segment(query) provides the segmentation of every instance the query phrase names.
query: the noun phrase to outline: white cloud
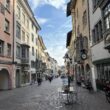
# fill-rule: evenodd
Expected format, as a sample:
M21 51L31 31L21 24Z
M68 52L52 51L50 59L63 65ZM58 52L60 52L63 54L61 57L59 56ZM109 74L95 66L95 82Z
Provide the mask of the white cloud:
M28 0L31 5L33 10L35 10L38 6L45 5L47 4L52 6L56 8L56 9L60 9L65 10L66 4L65 0Z
M45 18L37 18L39 24L43 25L44 24L49 20Z
M58 9L63 8L64 4L65 6L65 1L63 0L44 0L45 2L45 4L47 4L51 5L56 8Z
M65 47L66 46L61 45L59 46L53 47L55 46L48 48L48 51L51 57L55 58L60 66L63 65L64 65L64 59L63 58L67 50Z
M66 52L67 52L66 45L66 40L67 32L71 30L69 29L72 29L71 24L71 20L72 19L68 20L65 22L63 23L65 24L60 25L57 29L50 33L45 34L43 35L45 44L46 44L47 49L51 57L55 58L57 61L59 65L63 65L64 63L64 59L63 58Z
M49 28L54 28L56 26L49 24L46 26Z
M35 10L39 5L42 0L28 0L32 8L32 10Z
M40 25L42 25L48 22L48 19L46 18L42 18L35 16L36 19Z

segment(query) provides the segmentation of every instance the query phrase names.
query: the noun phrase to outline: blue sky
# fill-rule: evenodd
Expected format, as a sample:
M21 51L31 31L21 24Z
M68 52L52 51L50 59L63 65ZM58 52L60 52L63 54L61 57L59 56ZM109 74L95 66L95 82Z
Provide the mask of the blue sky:
M63 57L66 51L67 51L66 46L66 42L67 32L71 30L72 29L71 22L71 17L66 17L66 5L69 0L28 0L31 7L37 20L41 27L41 31L39 33L42 37L47 48L47 50L51 57L55 58L57 61L59 65L63 65L64 63Z

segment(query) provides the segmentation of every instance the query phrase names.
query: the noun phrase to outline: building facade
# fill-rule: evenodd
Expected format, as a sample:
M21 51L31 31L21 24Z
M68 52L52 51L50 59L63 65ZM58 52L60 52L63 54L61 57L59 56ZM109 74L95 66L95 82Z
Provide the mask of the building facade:
M15 75L13 58L13 36L14 38L13 33L13 6L14 0L0 0L0 21L1 19L0 26L0 90L3 90L10 89L14 88L14 81Z
M67 12L67 16L72 15L73 19L72 22L73 20L73 29L74 35L72 36L75 36L74 45L73 43L74 47L75 54L74 58L75 64L75 68L74 68L76 75L78 83L82 78L85 80L85 81L89 79L93 83L92 73L91 66L92 65L91 60L91 56L90 41L91 41L90 36L90 26L89 9L88 0L80 0L82 1L76 0L72 0L68 3Z
M30 36L31 36L30 39L30 61L31 67L30 65L31 77L30 78L31 82L36 82L37 78L36 67L36 61L38 58L38 50L39 46L38 41L38 32L40 28L39 27L36 20L35 20L33 16L33 20L31 22L31 27L30 31L31 29Z
M110 81L110 17L109 19L110 14L109 11L110 13L110 1L108 0L89 0L89 4L90 4L92 5L89 5L90 16L90 25L91 35L91 39L92 43L91 44L92 60L93 65L92 68L94 75L97 87L97 89L101 89L102 90L105 84L105 81Z
M75 38L74 43L72 43L73 46L74 44L74 49L72 49L75 53L73 54L74 58L74 68L76 75L78 81L79 79L83 77L84 80L90 79L92 83L94 90L101 89L102 91L106 81L110 81L110 37L110 22L109 18L110 14L109 12L110 8L110 1L108 0L82 0L80 1L76 0L72 0L68 3L67 8L67 16L72 15L73 20L73 32L75 32ZM67 35L68 52L70 55L71 58L71 42L72 42L71 35Z
M43 75L44 71L45 73L46 67L46 58L45 53L46 47L41 36L38 36L37 42L38 46L37 56L36 65L36 69L37 77L41 77L42 79Z
M32 78L32 74L35 74L35 69L36 53L35 55L36 49L36 43L37 33L40 28L35 18L34 17L33 13L27 1L25 0L15 0L14 9L14 28L15 26L14 35L14 51L15 49L14 56L14 60L16 63L16 67L15 82L16 87L24 86L25 85L30 84Z

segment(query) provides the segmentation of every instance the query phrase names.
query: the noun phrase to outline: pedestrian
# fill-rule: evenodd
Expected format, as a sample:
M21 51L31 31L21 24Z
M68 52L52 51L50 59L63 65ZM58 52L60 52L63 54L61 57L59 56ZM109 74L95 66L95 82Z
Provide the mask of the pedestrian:
M48 76L48 79L50 83L51 83L51 82L53 78L52 76Z
M42 82L42 79L39 73L37 76L38 87L39 86L40 86Z

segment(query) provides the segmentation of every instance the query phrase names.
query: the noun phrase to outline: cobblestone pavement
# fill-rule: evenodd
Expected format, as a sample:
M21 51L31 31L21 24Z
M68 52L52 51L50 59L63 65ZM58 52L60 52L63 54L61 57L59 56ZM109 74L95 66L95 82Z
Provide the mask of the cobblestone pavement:
M52 83L47 82L49 81L44 81L41 86L38 87L37 84L25 87L12 90L8 91L0 92L0 110L110 110L110 105L106 100L104 94L99 92L95 93L89 93L86 89L80 88L78 88L78 101L75 103L71 105L65 105L64 103L60 103L57 91L58 87L62 86L61 85L61 83L60 79L56 79L52 81Z

